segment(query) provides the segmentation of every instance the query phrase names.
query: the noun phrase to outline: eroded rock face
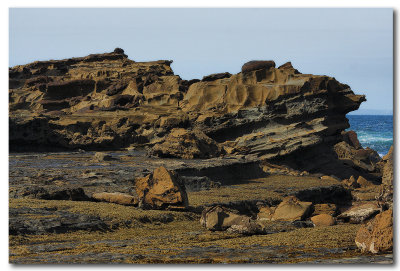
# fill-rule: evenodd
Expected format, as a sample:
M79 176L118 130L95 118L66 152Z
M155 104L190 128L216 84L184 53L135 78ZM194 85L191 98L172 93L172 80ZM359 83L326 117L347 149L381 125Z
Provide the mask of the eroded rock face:
M374 220L361 227L357 233L356 237L355 242L358 248L365 252L378 253L392 251L393 249L393 214L392 210L389 210L377 215Z
M150 154L154 156L162 157L167 158L182 158L186 159L203 158L208 158L217 157L223 154L224 152L223 148L219 144L199 130L191 131L181 128L175 128L159 143L155 144L155 146L150 150Z
M387 155L384 156L382 160L383 168L382 184L381 185L379 195L377 198L379 205L384 209L392 209L393 207L393 195L394 191L393 184L394 177L393 156L393 147L392 145Z
M204 77L202 81L196 80L183 80L172 72L171 61L135 62L128 59L122 49L118 48L111 53L90 55L86 57L36 62L9 68L10 86L10 150L51 149L57 148L65 149L102 150L144 146L155 147L162 156L164 147L176 157L185 157L182 152L173 153L161 143L173 128L183 128L189 131L202 131L209 139L205 140L208 148L196 150L191 157L208 157L214 155L225 155L222 150L209 154L209 147L218 144L231 155L256 155L265 160L300 152L310 147L331 146L344 139L340 132L349 127L345 114L356 109L366 98L361 95L355 95L347 85L339 83L333 77L301 74L289 62L276 69L274 61L253 61L246 63L239 74L220 73Z
M188 200L184 185L177 174L168 170L164 167L156 168L153 173L148 175L145 177L136 179L135 183L135 187L139 200L139 206L145 209L164 209L168 207L181 207L186 208L188 205Z

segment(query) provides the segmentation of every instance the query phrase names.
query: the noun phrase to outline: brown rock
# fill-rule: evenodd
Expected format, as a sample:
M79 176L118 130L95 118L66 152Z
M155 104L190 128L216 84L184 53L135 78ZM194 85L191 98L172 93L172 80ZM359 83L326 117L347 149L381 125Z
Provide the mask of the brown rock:
M214 81L220 79L228 78L232 76L233 75L227 72L224 73L219 73L213 74L206 76L203 77L202 81Z
M266 70L272 67L276 68L275 67L275 62L273 61L249 61L242 66L242 73L253 71L255 70L266 69Z
M357 135L355 131L354 131L351 130L344 133L344 139L348 144L352 146L356 149L361 149L362 147L358 139Z
M359 176L357 180L357 185L358 183L359 187L363 188L366 187L375 186L374 183L371 182L364 178L365 177Z
M391 209L377 215L374 219L361 227L357 233L356 237L355 242L357 246L361 251L375 253L388 252L393 250L393 213Z
M393 185L394 172L393 171L393 145L392 145L388 153L383 157L383 161L385 162L383 169L382 184L387 185Z
M209 230L216 231L222 231L227 229L233 225L238 225L242 224L246 222L250 223L250 217L245 216L237 214L234 210L231 210L222 206L216 205L218 206L207 207L209 208L204 209L201 216L200 223Z
M278 205L272 217L272 220L285 221L290 221L301 220L305 218L310 212L312 204L311 202L303 202L299 201L296 197L292 196L291 196L284 198L282 202Z
M159 209L164 209L170 206L187 207L188 205L188 201L185 187L181 180L177 174L168 170L164 167L156 168L153 173L148 175L145 177L136 179L135 186L139 199L139 204L142 208Z
M311 221L313 222L315 226L331 226L336 224L335 218L328 214L322 214L318 215L311 217Z
M274 207L264 206L259 209L259 213L257 215L257 220L267 220L267 221L271 220L274 213L275 208Z
M92 198L96 200L101 201L119 204L124 205L131 205L135 206L138 205L138 199L132 195L121 193L116 192L112 193L104 192L100 192L102 193L93 193Z
M342 183L345 187L354 188L358 188L359 186L359 182L358 184L354 177L355 176L352 176L348 179L344 179L342 182Z
M354 205L344 212L337 217L338 219L342 219L346 221L348 220L351 223L361 223L366 220L371 218L377 214L380 210L376 203L372 202L362 203L362 202Z
M192 159L199 158L206 158L217 157L225 153L224 149L216 142L212 139L207 136L202 132L198 130L193 131L189 131L185 129L181 128L175 128L167 135L163 141L155 145L149 153L151 155L159 157Z

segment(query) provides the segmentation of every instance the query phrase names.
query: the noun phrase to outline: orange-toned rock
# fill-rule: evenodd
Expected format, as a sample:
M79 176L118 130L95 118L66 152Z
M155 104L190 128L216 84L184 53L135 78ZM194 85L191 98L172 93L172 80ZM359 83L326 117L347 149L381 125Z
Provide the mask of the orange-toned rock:
M393 168L393 145L392 145L388 153L383 157L383 161L385 162L383 169L383 171L382 184L387 185L393 185L393 175L394 177Z
M322 214L318 215L311 217L311 220L315 226L331 226L336 224L336 222L335 218L328 214Z
M389 252L393 250L393 214L392 210L389 210L377 215L374 220L361 227L358 232L356 237L355 242L358 248L362 250L363 252L367 251L373 253Z
M138 199L132 195L121 193L116 192L112 193L104 192L100 192L102 193L93 193L92 198L96 200L125 205L132 205L136 206L138 203Z
M188 207L188 200L184 184L177 174L168 170L164 167L156 168L153 173L148 175L145 177L136 179L135 186L139 199L139 206L146 209L164 209L170 206L173 207L177 206L182 207Z
M312 204L311 202L303 202L299 201L296 197L292 196L287 196L289 197L284 198L282 202L278 205L272 217L272 220L285 221L290 221L301 220L305 218L310 212Z

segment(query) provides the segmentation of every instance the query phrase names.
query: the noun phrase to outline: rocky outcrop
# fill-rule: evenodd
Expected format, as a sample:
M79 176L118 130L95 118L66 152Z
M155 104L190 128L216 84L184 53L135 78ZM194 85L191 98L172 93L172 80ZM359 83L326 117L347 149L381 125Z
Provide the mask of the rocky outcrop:
M33 143L39 148L49 147L93 149L109 149L149 143L166 134L172 126L164 127L161 123L163 118L186 120L170 123L177 128L199 129L216 142L229 146L234 146L236 153L253 153L263 158L279 157L302 149L320 144L334 144L342 139L341 131L349 127L345 114L358 108L365 96L355 95L347 85L340 83L331 77L301 74L288 63L276 68L274 61L251 61L243 65L241 73L232 75L228 73L215 74L204 77L202 81L186 81L173 74L169 61L137 62L128 59L121 48L111 53L90 55L86 57L59 60L41 61L9 68L10 86L10 146L15 149Z
M188 200L184 184L177 174L168 170L164 167L156 168L153 173L141 178L137 178L135 182L135 187L139 200L139 207L146 209L162 209L174 207L179 207L186 208L188 205Z
M377 253L388 252L393 250L393 213L391 209L377 215L374 219L361 227L357 233L356 237L355 242L358 248L365 252Z

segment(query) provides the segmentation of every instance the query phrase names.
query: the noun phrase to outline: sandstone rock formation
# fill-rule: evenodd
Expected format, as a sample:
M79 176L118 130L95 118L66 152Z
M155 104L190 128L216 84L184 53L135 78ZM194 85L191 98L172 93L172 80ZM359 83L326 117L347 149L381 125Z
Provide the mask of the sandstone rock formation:
M388 252L393 250L393 214L392 210L388 210L378 215L374 218L374 220L369 222L361 227L358 232L355 240L357 247L363 251L374 253Z
M156 156L161 157L182 158L187 159L202 158L206 158L217 157L224 153L223 148L219 144L199 130L189 131L182 128L175 128L159 143L155 144L155 146L151 149L150 154Z
M182 182L177 174L168 170L164 167L156 168L153 173L148 175L145 177L136 179L135 184L136 192L139 198L139 206L145 209L164 209L168 207L179 207L186 208L188 205L188 200L184 184Z
M393 207L393 195L394 191L393 184L394 178L393 155L393 145L392 145L387 155L384 156L382 160L383 173L382 182L379 195L378 195L377 199L379 204L384 210L387 209L392 209Z
M251 61L243 65L242 72L235 74L223 73L206 76L201 80L183 80L172 72L171 61L136 62L129 59L122 49L117 48L114 52L61 60L38 61L25 65L16 66L9 69L10 125L10 151L83 149L88 150L105 150L127 148L146 148L150 154L165 157L192 158L206 158L223 156L254 155L260 160L272 160L287 163L291 168L312 173L318 172L343 178L362 175L368 179L380 178L374 160L377 156L371 151L360 148L353 134L342 132L350 126L345 114L357 109L366 97L362 95L357 95L346 85L329 76L302 74L288 62L276 68L274 61Z

